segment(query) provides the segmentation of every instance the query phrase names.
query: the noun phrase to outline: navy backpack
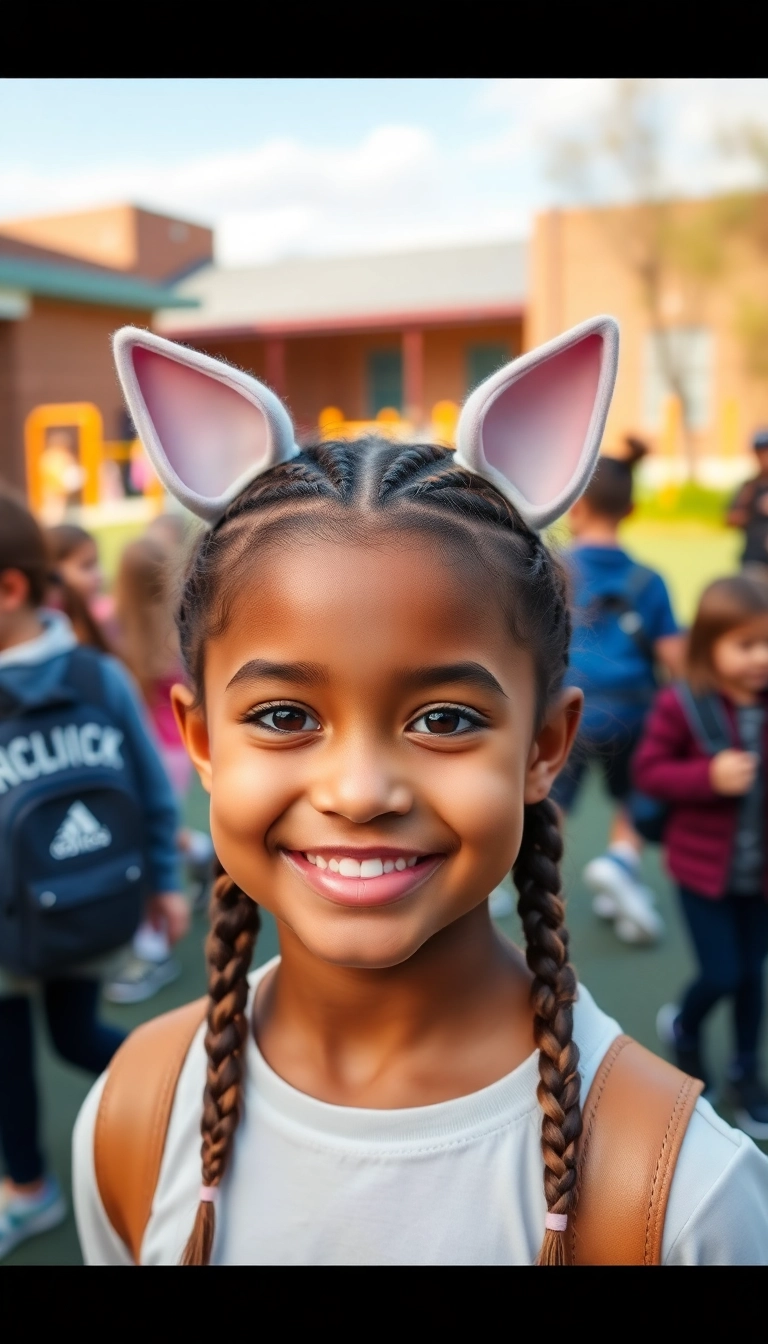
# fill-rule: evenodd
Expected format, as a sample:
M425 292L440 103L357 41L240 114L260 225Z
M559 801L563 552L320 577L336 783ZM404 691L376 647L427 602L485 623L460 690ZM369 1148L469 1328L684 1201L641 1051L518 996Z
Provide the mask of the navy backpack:
M144 807L122 732L107 708L99 653L80 646L71 652L63 679L44 703L24 707L5 689L0 687L0 965L19 975L49 976L128 943L140 922L147 893L147 872Z

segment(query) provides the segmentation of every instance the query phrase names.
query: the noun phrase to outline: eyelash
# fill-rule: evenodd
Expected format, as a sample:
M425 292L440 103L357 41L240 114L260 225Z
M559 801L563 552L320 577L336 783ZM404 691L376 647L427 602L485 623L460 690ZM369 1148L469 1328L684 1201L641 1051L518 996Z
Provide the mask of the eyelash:
M416 718L411 720L408 726L409 727L432 714L439 713L453 713L468 721L472 728L464 728L458 732L447 734L436 734L420 733L419 736L429 736L436 737L443 736L453 738L464 735L473 730L487 726L487 720L475 710L467 706L452 702L443 702L426 707Z
M441 713L453 713L466 720L471 726L454 733L440 734L419 733L418 736L449 737L456 738L476 729L487 727L487 721L481 714L465 705L449 702L443 702L426 707L417 717L410 720L406 730L412 729L413 725L431 714ZM289 736L292 730L278 728L263 722L264 717L270 713L279 710L295 710L315 721L315 716L297 702L275 701L252 709L242 716L242 722L254 724L268 732L278 735ZM293 730L299 732L316 732L317 728Z
M245 713L242 717L242 722L253 724L269 732L279 735L288 736L291 731L274 727L263 722L263 718L271 712L279 710L293 710L303 714L310 719L315 720L315 716L310 713L305 707L295 702L285 701L277 701L261 705ZM310 729L294 730L300 732L314 732L318 730Z

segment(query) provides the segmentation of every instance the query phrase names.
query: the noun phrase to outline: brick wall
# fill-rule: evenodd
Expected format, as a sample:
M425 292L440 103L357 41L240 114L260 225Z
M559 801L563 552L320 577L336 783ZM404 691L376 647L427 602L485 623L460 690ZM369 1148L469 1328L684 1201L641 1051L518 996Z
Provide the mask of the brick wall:
M147 313L34 299L31 315L26 320L0 323L0 475L20 486L24 484L24 419L35 406L45 403L88 401L94 403L102 413L106 439L121 438L123 402L112 359L110 337L115 328L128 323L147 327Z

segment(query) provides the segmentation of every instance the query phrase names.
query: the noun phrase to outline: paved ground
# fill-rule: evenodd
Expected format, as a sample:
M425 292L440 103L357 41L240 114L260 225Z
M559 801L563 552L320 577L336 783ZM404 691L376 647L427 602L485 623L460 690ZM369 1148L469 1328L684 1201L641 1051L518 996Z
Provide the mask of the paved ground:
M579 875L586 860L602 848L609 816L595 779L591 781L571 822L565 866L573 956L578 972L605 1010L615 1015L624 1029L651 1048L657 1048L654 1025L657 1006L676 996L692 965L668 882L660 874L657 854L648 854L645 875L659 893L659 903L668 925L665 941L655 949L634 949L618 944L610 928L594 918ZM40 1071L44 1105L46 1144L53 1167L69 1193L70 1137L76 1113L91 1083L83 1074L59 1062L51 1053L41 1031ZM149 1004L136 1008L105 1007L105 1015L116 1023L129 1027L203 993L205 985L202 949L206 921L198 915L192 933L178 953L184 969L180 980L160 993ZM72 1217L63 1226L20 1247L4 1264L81 1264L81 1259ZM721 1078L727 1055L728 1020L725 1011L715 1013L709 1034L710 1055L715 1074ZM274 926L268 918L257 948L257 963L267 960L277 950ZM191 799L191 820L200 825L204 816L203 794L199 792ZM518 937L517 919L511 918L502 923L509 935ZM730 1119L726 1105L721 1112Z

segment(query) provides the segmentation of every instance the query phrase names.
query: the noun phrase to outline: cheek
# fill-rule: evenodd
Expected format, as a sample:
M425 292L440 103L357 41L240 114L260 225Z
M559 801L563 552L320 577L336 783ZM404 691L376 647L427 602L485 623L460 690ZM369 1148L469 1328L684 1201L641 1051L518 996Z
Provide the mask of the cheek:
M518 851L523 824L525 759L512 742L485 752L441 761L435 784L440 796L433 795L435 804L443 819L460 838L466 861L510 868Z
M287 753L254 750L244 741L239 726L236 731L226 729L214 733L211 754L211 783L210 806L212 835L221 861L227 866L227 851L243 846L247 847L251 863L258 863L261 855L266 859L263 846L266 834L270 827L289 805L296 792L298 774L288 768Z

